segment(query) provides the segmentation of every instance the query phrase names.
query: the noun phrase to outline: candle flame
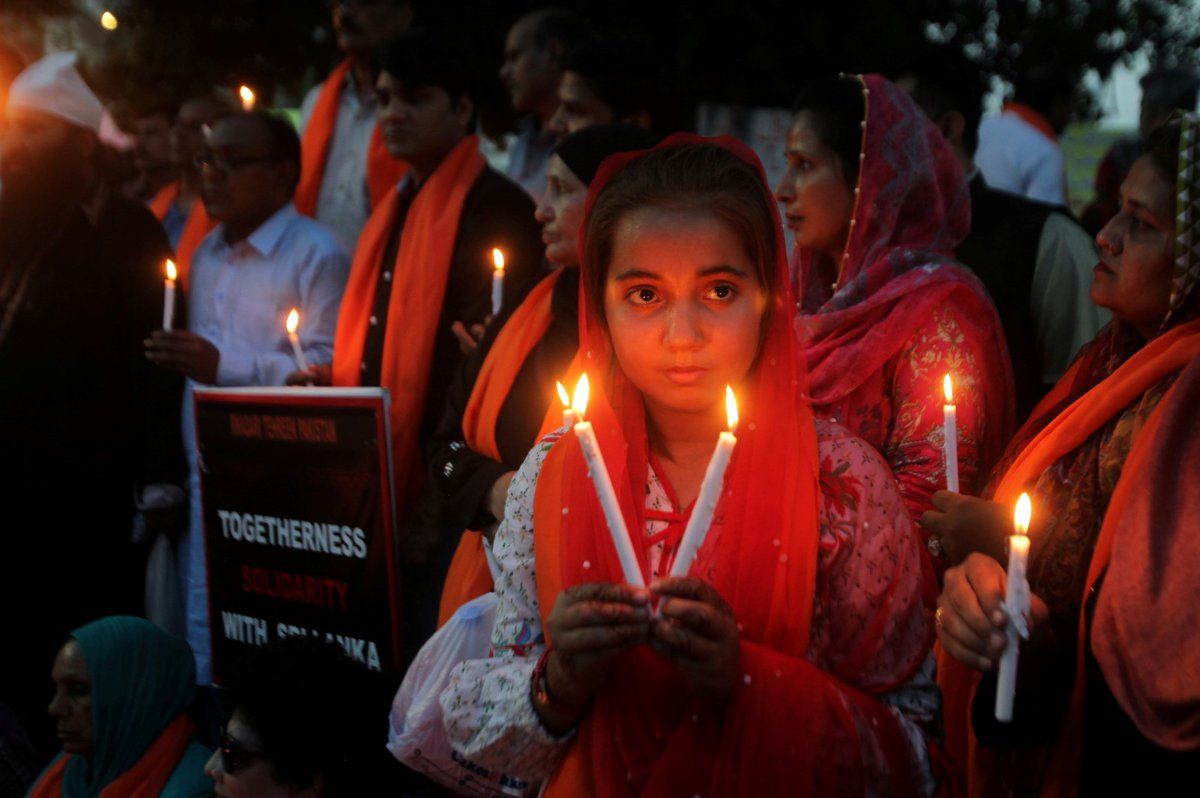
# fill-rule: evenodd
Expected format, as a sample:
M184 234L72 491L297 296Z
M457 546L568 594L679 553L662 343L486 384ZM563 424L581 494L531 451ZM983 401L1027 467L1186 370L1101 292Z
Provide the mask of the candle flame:
M253 90L248 85L241 85L238 91L244 111L250 111L254 108L256 100L256 96Z
M119 21L115 14L110 11L104 11L100 18L100 24L105 30L112 31L117 29L119 25Z
M294 334L298 328L299 320L299 314L297 309L293 308L288 315L286 322L286 329L289 334Z
M498 248L492 248L492 258L495 270L502 273L505 267L505 257L503 252Z
M172 260L168 259L165 263L165 270L167 279L173 282L177 279L177 269L176 265Z
M583 417L588 403L589 395L589 381L585 372L579 379L575 388L573 398L572 407L579 415L581 420Z
M1017 502L1014 515L1014 526L1017 533L1023 535L1027 534L1030 522L1032 509L1031 505L1031 501L1028 493L1022 493Z
M560 400L565 409L569 409L571 406L571 400L565 387L561 381L556 381L556 389Z
M943 386L946 402L948 404L953 404L953 398L952 383L950 375L947 373L944 378Z
M738 409L736 399L731 387L727 385L726 392L726 407L728 427L730 432L734 432L737 427L739 419Z

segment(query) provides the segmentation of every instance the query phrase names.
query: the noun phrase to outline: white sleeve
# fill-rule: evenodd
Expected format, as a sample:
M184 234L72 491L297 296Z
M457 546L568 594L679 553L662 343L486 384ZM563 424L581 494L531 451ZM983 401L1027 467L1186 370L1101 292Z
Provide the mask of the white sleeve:
M571 735L556 738L543 727L530 698L530 683L535 664L545 648L536 588L533 520L535 487L544 461L558 433L541 440L528 456L509 486L504 519L498 527L492 549L499 571L495 586L498 599L492 638L492 656L487 659L466 661L456 666L440 698L447 738L458 752L479 765L534 781L550 776L564 754Z
M1064 214L1052 213L1047 218L1040 237L1030 299L1039 350L1043 362L1042 383L1052 385L1060 379L1082 346L1093 339L1099 331L1111 318L1111 314L1093 303L1090 298L1092 271L1099 258L1094 241L1080 226Z

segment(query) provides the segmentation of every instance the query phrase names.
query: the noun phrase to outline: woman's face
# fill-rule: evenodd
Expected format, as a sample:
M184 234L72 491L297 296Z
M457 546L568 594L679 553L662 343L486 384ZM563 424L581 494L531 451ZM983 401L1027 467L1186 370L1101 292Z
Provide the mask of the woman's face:
M1115 317L1133 326L1148 338L1156 333L1169 309L1175 236L1172 195L1172 181L1162 174L1148 156L1135 162L1121 188L1121 209L1096 236L1102 260L1096 265L1090 293L1093 302L1112 311Z
M555 155L550 158L547 175L547 190L536 208L535 217L542 226L542 240L546 247L545 254L549 261L560 266L579 266L578 237L583 221L588 188L571 170L559 156Z
M241 713L235 711L226 726L221 744L210 758L205 767L205 773L215 781L214 791L216 795L226 798L249 798L256 795L265 798L314 798L320 795L320 783L302 789L276 781L270 760L266 758L261 738L245 721Z
M732 229L711 212L647 207L626 214L616 226L605 288L605 313L615 354L624 373L644 397L649 409L673 412L709 412L722 403L726 384L739 384L753 364L759 348L763 318L768 306L768 294L757 280L755 265Z
M71 639L59 650L52 667L52 678L55 684L55 692L48 708L49 714L56 720L57 734L64 753L90 758L94 752L91 682L81 648L76 640Z
M783 207L784 222L793 233L796 246L837 257L845 246L854 204L853 190L846 182L844 167L840 158L833 150L825 146L815 132L809 112L801 111L795 117L788 134L786 156L787 168L776 189L776 198Z

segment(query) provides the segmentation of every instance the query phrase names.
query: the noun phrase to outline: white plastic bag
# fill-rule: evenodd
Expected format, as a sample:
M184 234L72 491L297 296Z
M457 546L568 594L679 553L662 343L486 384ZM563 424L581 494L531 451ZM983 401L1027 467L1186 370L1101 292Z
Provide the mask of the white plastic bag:
M448 684L452 669L464 660L488 658L497 599L496 593L488 593L465 604L424 645L409 668L393 702L390 721L388 749L404 764L459 794L484 798L509 798L535 795L538 786L525 780L489 770L470 761L455 751L446 736L439 697Z

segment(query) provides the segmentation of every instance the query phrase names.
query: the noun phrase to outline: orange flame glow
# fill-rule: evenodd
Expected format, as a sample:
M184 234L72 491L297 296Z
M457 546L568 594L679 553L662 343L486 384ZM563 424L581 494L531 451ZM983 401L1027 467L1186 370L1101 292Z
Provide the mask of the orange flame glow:
M252 111L256 102L256 96L254 91L247 85L241 85L238 92L242 105L244 111Z
M726 392L726 407L728 427L730 432L734 432L737 427L739 419L738 409L736 399L731 387L727 385Z
M492 248L492 258L495 271L503 273L505 266L505 257L503 252L498 248Z
M571 406L571 400L565 387L561 381L556 381L556 388L560 401L565 409L569 409Z
M572 408L576 411L582 420L588 403L590 389L587 375L584 372L581 376L575 388L572 404Z
M172 260L168 259L165 263L165 271L167 280L174 282L177 278L177 269L176 265Z
M1026 493L1022 493L1017 502L1014 515L1014 528L1017 533L1023 535L1027 534L1030 523L1032 510L1030 496Z
M951 378L949 374L946 374L944 378L943 386L946 402L948 404L953 404L953 395Z
M289 334L294 334L298 328L300 316L297 309L293 308L288 315L286 322L286 329Z
M119 21L115 14L110 11L104 11L100 18L100 24L105 30L112 31L117 29L119 25Z

